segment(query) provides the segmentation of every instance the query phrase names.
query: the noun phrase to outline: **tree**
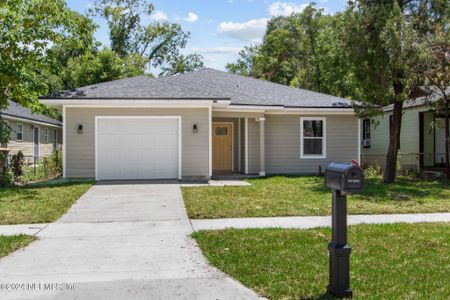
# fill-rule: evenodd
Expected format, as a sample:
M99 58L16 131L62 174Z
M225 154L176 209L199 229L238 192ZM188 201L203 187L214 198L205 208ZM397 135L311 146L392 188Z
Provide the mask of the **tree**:
M254 58L259 52L259 46L253 45L249 46L245 46L239 53L239 57L235 63L230 63L226 64L226 68L228 72L245 76L251 76L256 78L260 76L254 68Z
M156 21L144 26L141 19L143 17L150 19L155 7L149 2L145 0L96 0L94 7L91 11L92 14L100 16L106 19L109 29L111 44L111 49L123 57L132 53L136 53L147 58L150 66L157 68L161 66L165 63L175 63L180 60L180 49L185 47L189 37L189 33L184 32L179 24L162 21Z
M16 101L25 106L35 109L39 109L38 97L47 92L48 88L38 77L38 70L44 69L44 54L49 45L71 45L72 48L81 49L92 43L95 26L89 19L69 9L63 0L48 1L44 0L5 0L0 3L0 18L2 26L0 33L0 109L5 108L9 99Z
M360 0L351 2L347 15L347 49L353 62L354 70L363 95L361 100L372 105L383 106L393 104L393 115L389 135L389 144L384 175L384 183L390 183L395 182L398 150L400 146L400 136L402 119L403 103L409 100L409 96L420 84L420 77L417 68L420 56L424 51L420 42L420 36L415 23L416 14L420 1L402 0L383 1Z
M44 69L44 52L51 45L70 45L75 49L82 49L87 45L91 44L95 25L87 18L69 9L64 0L2 0L0 4L0 20L2 27L0 31L0 110L8 106L8 100L13 100L36 111L41 108L38 99L40 95L48 93L48 86L38 76L38 70ZM0 144L7 144L9 137L7 125L0 116ZM2 152L2 159L0 159L0 184L3 183L5 172L2 161L6 152Z
M176 57L170 62L169 62L167 66L162 66L162 71L159 76L162 76L180 74L193 71L200 69L204 67L203 58L200 54L188 54L187 56L181 55Z
M296 87L308 89L343 97L358 98L359 91L357 86L343 41L345 21L345 14L339 13L331 16L324 14L322 9L317 9L313 3L305 8L303 12L285 16L275 17L268 22L266 33L260 46L247 47L241 51L239 59L234 63L228 64L227 68L229 72L246 75Z
M79 87L118 79L128 77L140 75L144 75L145 66L147 62L147 59L137 54L131 54L121 58L116 52L106 48L98 52L90 53L69 59L66 69L63 71L62 78L68 89L73 89Z

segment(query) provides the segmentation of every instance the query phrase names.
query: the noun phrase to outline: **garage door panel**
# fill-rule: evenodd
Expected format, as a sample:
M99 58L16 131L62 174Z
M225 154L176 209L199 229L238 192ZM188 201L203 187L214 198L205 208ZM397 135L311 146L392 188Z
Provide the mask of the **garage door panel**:
M179 128L178 119L171 118L169 119L154 118L144 119L103 119L99 118L97 126L97 166L98 170L97 175L99 180L114 179L167 179L178 178L179 158Z

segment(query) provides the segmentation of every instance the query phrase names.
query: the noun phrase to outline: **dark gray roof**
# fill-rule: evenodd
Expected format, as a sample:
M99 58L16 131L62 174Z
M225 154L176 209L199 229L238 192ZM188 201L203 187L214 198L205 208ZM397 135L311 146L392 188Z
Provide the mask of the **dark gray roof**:
M233 105L254 105L296 107L351 107L351 101L341 98L311 91L303 89L295 88L267 81L238 75L207 68L201 70L180 75L159 78L159 80L168 82L179 85L190 86L198 88L202 87L217 92L222 92L231 96L231 101Z
M136 76L92 85L79 88L73 91L68 91L47 96L46 98L92 99L209 99L230 99L222 93L218 94L214 93L207 89L197 89L187 86L180 86L167 82L145 76Z
M351 108L352 104L350 100L302 89L295 88L266 81L206 68L200 70L180 75L169 76L155 79L144 76L133 77L84 87L72 92L49 96L45 98L86 99L210 99L230 99L232 105L267 106L322 108L328 107Z
M36 121L45 123L55 125L61 126L62 124L60 121L56 120L44 115L40 114L35 114L29 109L22 106L17 103L12 101L8 101L8 106L7 108L0 111L0 115L1 114L5 116L10 116L25 119L32 121Z

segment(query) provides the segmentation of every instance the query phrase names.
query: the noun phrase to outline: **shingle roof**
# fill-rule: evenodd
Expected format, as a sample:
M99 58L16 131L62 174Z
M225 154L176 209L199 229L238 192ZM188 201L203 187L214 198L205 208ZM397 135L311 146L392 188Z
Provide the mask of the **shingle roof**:
M68 91L47 96L46 98L58 98L81 99L209 99L220 99L227 98L224 93L216 94L207 89L196 89L188 86L174 85L174 84L145 76L136 76L87 86L79 88L73 91Z
M222 92L231 95L231 103L234 105L261 105L274 106L297 107L351 107L351 101L341 98L311 91L303 89L295 88L267 81L238 75L212 69L206 68L198 71L174 76L160 78L159 80L169 82L175 84L199 88L203 87L218 92Z
M246 77L212 69L207 68L180 75L169 76L155 79L144 76L139 76L97 84L81 88L74 91L46 97L46 98L81 99L210 99L230 99L232 105L267 106L301 107L320 108L330 107L347 108L353 107L351 101L346 99L302 89L295 88L263 80Z
M54 125L62 126L62 123L60 121L56 120L44 115L40 114L35 114L29 109L22 106L17 103L12 101L8 101L8 106L7 108L0 111L0 114L7 116L10 116L25 119L32 121L36 121Z

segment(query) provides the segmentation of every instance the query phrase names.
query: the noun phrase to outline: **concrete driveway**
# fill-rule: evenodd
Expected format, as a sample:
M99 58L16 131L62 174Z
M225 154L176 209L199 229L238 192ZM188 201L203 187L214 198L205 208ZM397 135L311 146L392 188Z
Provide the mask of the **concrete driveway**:
M211 299L258 299L256 294L208 264L196 244L189 236L192 228L184 207L178 183L129 183L104 183L95 185L58 221L49 225L38 234L39 239L28 247L0 260L0 284L4 284L0 291L0 299ZM14 287L5 284L20 284Z

